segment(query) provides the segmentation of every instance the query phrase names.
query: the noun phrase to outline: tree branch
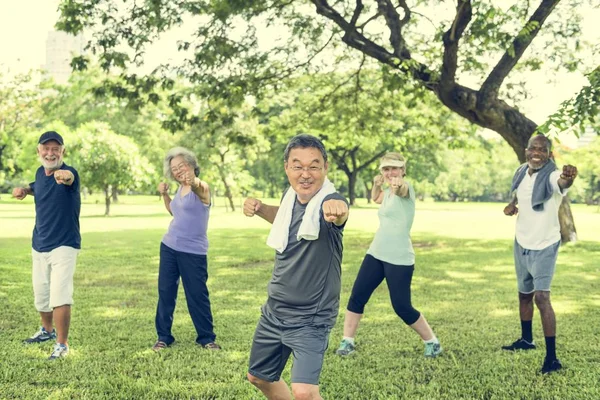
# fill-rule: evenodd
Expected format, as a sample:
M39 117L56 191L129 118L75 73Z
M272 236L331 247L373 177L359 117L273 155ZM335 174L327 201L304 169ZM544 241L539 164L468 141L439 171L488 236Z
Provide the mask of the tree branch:
M400 3L404 3L403 7L405 11L405 17L401 20L398 12L390 0L377 0L379 13L383 15L386 21L386 23L390 31L390 42L394 51L394 55L402 59L410 59L411 57L410 53L406 47L406 43L402 34L402 28L407 23L410 18L410 11L404 2L400 0Z
M508 75L517 63L538 33L546 19L552 12L560 0L542 0L539 6L525 25L513 41L511 46L505 53L486 79L480 90L481 94L478 107L484 107L491 101L497 98L499 90L504 80Z
M361 13L364 8L364 6L362 2L362 0L356 0L356 6L352 17L350 23L353 27L356 27L356 25L358 18L359 18Z
M472 17L472 8L470 0L458 0L456 9L457 9L455 18L450 28L443 36L444 49L442 70L441 75L441 85L449 85L454 84L457 67L458 44L466 28L470 22Z
M438 82L432 75L431 70L424 64L411 60L410 54L401 54L402 58L397 56L378 44L367 38L353 26L349 24L339 12L329 5L327 0L310 0L316 7L317 13L327 18L337 24L344 32L342 39L344 43L353 48L358 50L382 63L386 64L410 74L416 79L420 81L431 90L436 90ZM410 59L411 63L402 63Z
M360 171L364 169L372 163L384 155L387 151L387 149L384 149L366 161L359 167L355 170L358 171Z

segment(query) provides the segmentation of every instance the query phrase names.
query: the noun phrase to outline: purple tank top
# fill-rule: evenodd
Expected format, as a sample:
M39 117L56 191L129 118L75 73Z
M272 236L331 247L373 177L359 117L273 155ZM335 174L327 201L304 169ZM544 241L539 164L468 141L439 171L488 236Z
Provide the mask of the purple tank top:
M168 230L164 236L162 242L167 246L174 250L193 254L206 255L208 250L207 227L208 223L210 206L202 203L199 197L192 191L182 197L180 187L171 202L170 206L173 217Z

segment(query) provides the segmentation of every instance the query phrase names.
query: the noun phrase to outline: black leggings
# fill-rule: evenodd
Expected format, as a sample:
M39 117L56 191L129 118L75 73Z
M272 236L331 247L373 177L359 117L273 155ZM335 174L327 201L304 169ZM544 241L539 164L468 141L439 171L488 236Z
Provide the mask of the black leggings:
M388 263L379 260L368 254L367 254L363 261L353 286L352 292L348 304L347 309L352 312L363 315L365 306L368 302L375 289L380 285L384 278L386 279L391 300L394 309L397 315L408 325L414 324L420 318L420 312L413 308L411 302L411 293L410 289L412 277L414 270L414 265L408 266L401 266Z

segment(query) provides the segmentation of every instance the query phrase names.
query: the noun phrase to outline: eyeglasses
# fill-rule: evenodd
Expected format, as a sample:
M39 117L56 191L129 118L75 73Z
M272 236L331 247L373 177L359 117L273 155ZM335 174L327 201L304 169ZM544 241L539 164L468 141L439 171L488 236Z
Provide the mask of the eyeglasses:
M321 171L322 171L323 167L317 166L306 167L296 166L292 166L291 169L294 172L299 173L303 171L306 171L312 174L313 173L317 173Z
M180 163L179 165L171 167L171 171L174 173L176 173L180 171L184 170L187 165L186 163Z

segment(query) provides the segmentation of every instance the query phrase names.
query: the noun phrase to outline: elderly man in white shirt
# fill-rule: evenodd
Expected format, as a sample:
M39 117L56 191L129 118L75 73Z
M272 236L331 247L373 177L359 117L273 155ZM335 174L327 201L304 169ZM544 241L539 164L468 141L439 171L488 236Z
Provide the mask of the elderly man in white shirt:
M514 249L514 255L519 295L519 309L523 336L510 345L501 348L508 351L522 350L531 350L536 348L532 334L533 305L534 301L540 312L546 345L546 355L541 371L542 375L560 370L562 366L556 355L555 347L556 329L555 314L550 301L550 287L554 272L561 238L558 212L561 202L577 175L577 167L569 165L563 166L562 172L558 170L552 158L550 140L541 134L531 138L526 149L526 163L519 167L514 176L511 191L514 195L512 202L505 207L504 212L507 216L517 215Z

